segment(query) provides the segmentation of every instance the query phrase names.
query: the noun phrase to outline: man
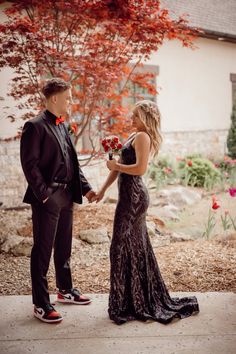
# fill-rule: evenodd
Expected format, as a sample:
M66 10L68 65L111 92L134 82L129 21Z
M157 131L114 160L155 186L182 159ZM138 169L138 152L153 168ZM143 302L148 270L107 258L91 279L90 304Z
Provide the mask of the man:
M67 130L63 122L63 115L69 113L72 101L71 94L71 86L63 80L58 78L53 78L46 83L42 90L46 100L46 109L37 116L24 124L21 140L21 164L28 183L28 187L23 202L31 204L32 210L33 236L34 241L31 256L31 269L32 293L34 308L34 316L44 322L53 323L60 322L63 318L50 303L47 279L46 277L53 247L54 245L54 260L56 276L56 285L58 289L57 301L76 304L88 304L92 300L80 294L78 290L73 288L71 275L70 264L72 237L73 202L81 204L83 195L91 202L96 195L80 169L76 153Z

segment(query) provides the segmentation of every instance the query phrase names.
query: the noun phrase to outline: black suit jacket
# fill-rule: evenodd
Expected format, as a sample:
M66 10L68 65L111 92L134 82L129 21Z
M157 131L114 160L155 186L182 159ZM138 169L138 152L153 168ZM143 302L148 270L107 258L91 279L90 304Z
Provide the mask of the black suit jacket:
M37 200L41 202L48 197L50 197L52 190L49 186L51 182L59 182L57 176L63 164L65 164L62 146L55 123L51 120L46 111L43 111L36 117L26 122L23 129L21 140L20 151L21 163L28 185L23 201L23 202L31 204ZM73 201L80 204L82 203L82 198L88 191L92 189L82 172L77 158L77 154L71 141L73 155L74 177L72 183Z

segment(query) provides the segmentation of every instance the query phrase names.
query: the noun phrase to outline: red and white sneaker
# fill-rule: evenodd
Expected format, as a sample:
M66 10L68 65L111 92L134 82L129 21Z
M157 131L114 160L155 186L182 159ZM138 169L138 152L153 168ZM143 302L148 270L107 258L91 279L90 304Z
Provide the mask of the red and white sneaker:
M91 303L91 299L81 294L80 293L77 289L74 288L70 290L59 290L57 294L57 301L63 303L68 303L82 305L86 305Z
M44 307L40 307L34 306L34 316L40 320L47 323L58 323L62 321L63 319L59 312L56 311L54 307L50 304L46 304Z

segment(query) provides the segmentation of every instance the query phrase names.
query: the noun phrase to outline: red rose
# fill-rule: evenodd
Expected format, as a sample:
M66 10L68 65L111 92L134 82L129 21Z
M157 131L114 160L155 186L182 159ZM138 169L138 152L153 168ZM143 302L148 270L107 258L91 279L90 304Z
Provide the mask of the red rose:
M105 146L107 142L106 143L106 139L103 139L102 142L102 146Z
M104 147L104 151L107 152L109 151L109 148L106 144Z
M116 147L116 145L112 142L111 141L110 147L113 149L117 148Z
M122 144L120 142L117 146L117 149L121 149L122 148Z
M118 143L119 141L118 137L114 137L113 140L114 143Z

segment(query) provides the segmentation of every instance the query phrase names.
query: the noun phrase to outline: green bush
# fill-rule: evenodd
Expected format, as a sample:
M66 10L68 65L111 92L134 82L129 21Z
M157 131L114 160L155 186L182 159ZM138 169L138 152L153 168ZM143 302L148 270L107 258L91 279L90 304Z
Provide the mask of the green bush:
M170 183L175 179L177 174L176 173L175 167L173 163L168 157L162 157L153 161L150 165L148 172L148 177L152 179L155 183L156 184L156 188L159 189Z
M196 187L204 187L210 189L219 181L220 177L220 173L211 161L205 158L199 157L193 157L192 159L188 158L184 160L179 162L179 171L180 177L184 183L184 184Z
M229 153L229 155L232 159L236 159L236 105L234 105L233 108L231 116L231 125L228 134L227 141L227 145Z

